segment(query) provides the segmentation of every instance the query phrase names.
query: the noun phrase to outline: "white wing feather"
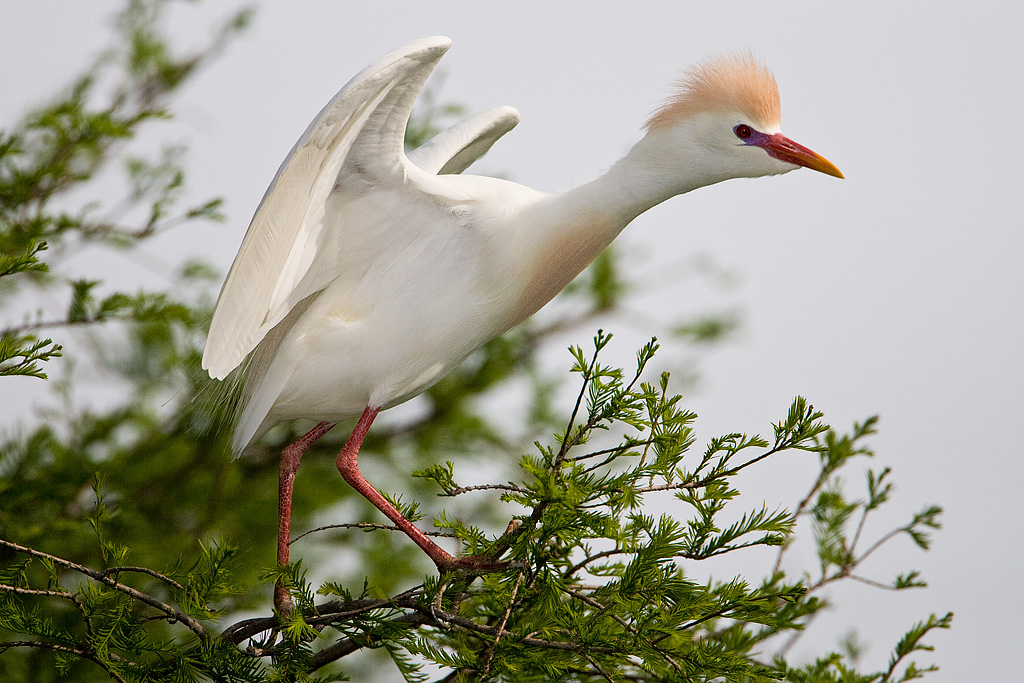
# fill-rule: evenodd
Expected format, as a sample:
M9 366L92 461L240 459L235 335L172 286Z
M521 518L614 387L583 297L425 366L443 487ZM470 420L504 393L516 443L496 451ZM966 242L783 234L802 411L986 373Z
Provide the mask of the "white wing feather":
M520 121L519 111L511 107L505 106L481 112L465 119L444 131L408 154L408 159L429 174L460 174L474 162L486 153L499 138L514 128Z
M354 77L315 118L281 166L255 214L217 301L202 364L214 378L223 378L240 364L258 343L301 300L329 284L306 276L314 259L341 259L342 255L317 253L323 234L326 202L343 167L356 168L383 185L402 183L408 162L402 149L405 129L414 101L427 77L450 46L449 38L434 37L415 41L382 57ZM337 267L320 267L319 272L336 272Z

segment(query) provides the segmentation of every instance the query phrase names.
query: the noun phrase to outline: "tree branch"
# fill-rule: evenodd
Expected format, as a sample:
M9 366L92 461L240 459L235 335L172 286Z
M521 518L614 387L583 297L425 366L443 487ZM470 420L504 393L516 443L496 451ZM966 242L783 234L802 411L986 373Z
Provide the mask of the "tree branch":
M164 613L171 619L184 625L203 639L207 639L211 637L200 623L180 610L135 589L120 583L101 572L93 570L65 559L16 544L0 538L0 544L18 552L48 560L54 563L82 574L113 589L123 593Z
M103 573L105 576L114 575L124 572L133 572L146 574L158 579L179 590L184 590L183 586L171 578L151 569L145 567L127 566L118 566L106 569Z
M322 526L309 530L298 535L289 541L289 546L307 535L326 530L335 529L355 529L374 530L403 531L395 526L376 523L363 523L342 523ZM428 531L423 533L426 535L443 538L457 538L453 533Z
M114 671L104 662L98 658L90 648L78 648L42 641L6 641L0 643L0 652L15 647L25 647L41 649L47 649L74 655L92 661L100 667L113 679L119 683L127 683L127 680Z
M0 590L26 595L54 597L62 598L74 601L74 595L70 593L63 591L37 590L18 587L5 584L0 584Z
M486 485L478 485L463 487L458 487L442 493L441 497L453 497L468 492L483 490L503 490L523 494L528 496L531 492L523 488L508 484L488 484Z

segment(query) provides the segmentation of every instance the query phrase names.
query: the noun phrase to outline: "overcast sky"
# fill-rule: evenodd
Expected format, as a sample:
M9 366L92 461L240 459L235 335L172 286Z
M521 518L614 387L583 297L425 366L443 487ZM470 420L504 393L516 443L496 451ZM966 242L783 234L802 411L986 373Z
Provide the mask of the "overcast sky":
M1012 680L1019 671L1010 644L1022 630L1024 545L1019 536L1024 460L1024 294L1021 183L1024 5L990 2L985 9L949 2L863 3L642 3L389 3L312 2L259 4L254 26L190 86L177 104L176 136L189 145L189 183L195 200L224 196L229 223L175 233L148 251L155 262L166 253L200 255L226 270L273 172L315 113L350 77L379 55L414 38L445 33L455 44L440 66L445 78L440 96L477 110L507 103L520 109L524 120L472 171L503 174L543 190L558 190L589 180L626 151L679 68L712 52L750 49L774 69L782 92L784 133L832 160L847 176L845 182L804 170L776 178L729 182L675 199L640 217L620 238L628 266L648 288L629 303L638 316L607 326L623 338L616 351L629 359L637 342L660 331L642 321L733 306L745 314L742 334L701 360L701 387L686 404L700 413L700 439L730 431L767 432L797 394L807 396L838 429L879 412L876 467L892 466L899 485L888 516L873 529L880 534L930 502L945 506L944 528L927 554L902 541L868 564L864 573L883 582L910 568L921 569L930 589L892 594L857 585L832 593L839 607L823 621L823 634L791 654L811 657L856 626L871 665L882 666L899 635L930 612L955 611L954 630L929 637L937 651L917 658L943 667L931 681ZM84 58L111 42L107 19L119 2L6 3L0 30L0 124L6 127L81 70ZM691 280L655 288L656 276L701 253L738 276L738 286L724 291ZM758 472L769 503L792 505L812 469L796 461ZM195 41L234 4L212 2L176 9L172 28L184 44Z

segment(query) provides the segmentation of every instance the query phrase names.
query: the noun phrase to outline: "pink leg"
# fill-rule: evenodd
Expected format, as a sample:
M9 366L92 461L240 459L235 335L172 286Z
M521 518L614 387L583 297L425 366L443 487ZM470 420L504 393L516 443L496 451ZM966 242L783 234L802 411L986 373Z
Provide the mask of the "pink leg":
M457 569L476 571L498 570L506 567L507 563L496 562L480 556L456 558L444 550L410 522L365 479L358 469L357 457L360 446L380 409L367 407L357 423L351 436L337 457L337 467L347 482L382 512L428 555L441 573ZM277 565L286 565L289 559L290 521L294 478L304 452L332 428L336 423L321 422L299 440L282 451L280 466L279 491L279 527L277 551ZM286 614L292 609L293 603L285 587L278 582L274 592L274 603L279 613Z
M283 450L280 461L279 486L279 527L277 547L277 565L286 565L289 561L290 522L294 479L302 457L305 451L331 429L335 423L321 422L297 441ZM275 586L274 603L280 614L287 614L292 608L292 600L285 587L280 582Z
M455 569L479 570L498 569L508 566L503 563L495 563L480 557L471 557L457 558L445 551L409 521L363 477L358 468L357 459L359 448L380 408L367 407L360 418L349 440L339 454L337 460L337 466L342 475L349 484L382 512L429 556L441 573Z
M344 479L357 491L382 512L426 553L439 567L450 565L455 559L410 522L364 478L358 468L357 459L359 448L380 409L367 407L356 425L350 438L337 457L337 466Z

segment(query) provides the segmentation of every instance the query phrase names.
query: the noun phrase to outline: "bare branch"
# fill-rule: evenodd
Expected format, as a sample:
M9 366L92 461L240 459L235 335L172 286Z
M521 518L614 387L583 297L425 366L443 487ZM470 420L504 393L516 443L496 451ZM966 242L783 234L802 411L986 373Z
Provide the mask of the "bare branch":
M321 526L307 531L295 537L289 541L289 546L306 536L318 532L333 529L351 529L374 530L403 531L395 526L376 523L367 523L344 523ZM425 535L443 538L458 538L454 534L443 532L423 532Z
M870 555L887 542L902 533L906 533L911 528L910 524L893 530L881 537L853 562L851 569L865 560Z
M504 490L524 494L524 495L532 493L523 488L508 484L489 484L487 485L479 485L464 487L458 487L440 494L443 497L453 497L468 492L483 490Z
M61 320L45 320L9 326L0 330L0 336L12 334L20 334L37 331L46 328L68 328L86 325L96 321L87 319L71 321L73 320L59 319Z
M848 578L871 586L877 588L889 591L895 591L899 590L896 586L885 584L863 577L851 573L847 575Z
M24 595L55 597L66 599L74 601L74 595L70 593L63 591L37 590L18 587L5 584L0 584L0 590L11 592Z
M125 566L107 568L103 573L106 576L118 574L122 572L130 572L143 573L154 577L170 585L179 590L184 590L183 586L174 580L154 570L145 567Z

